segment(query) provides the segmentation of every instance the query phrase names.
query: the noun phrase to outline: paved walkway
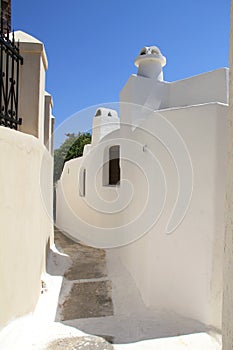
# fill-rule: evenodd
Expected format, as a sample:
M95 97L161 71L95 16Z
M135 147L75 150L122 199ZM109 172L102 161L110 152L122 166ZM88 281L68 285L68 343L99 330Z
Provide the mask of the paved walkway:
M59 251L70 257L70 264L67 269L63 272L64 276L57 308L56 321L61 322L65 321L68 323L74 320L86 319L113 316L112 289L111 281L108 278L107 274L106 259L106 254L104 250L92 248L75 242L63 235L57 228L55 231L55 239L56 245ZM55 342L47 348L48 350L59 349L114 349L108 342L112 342L112 337L102 334L95 334L103 338L86 337L82 337L74 339L66 339ZM58 262L58 270L61 265ZM57 271L59 273L63 271Z

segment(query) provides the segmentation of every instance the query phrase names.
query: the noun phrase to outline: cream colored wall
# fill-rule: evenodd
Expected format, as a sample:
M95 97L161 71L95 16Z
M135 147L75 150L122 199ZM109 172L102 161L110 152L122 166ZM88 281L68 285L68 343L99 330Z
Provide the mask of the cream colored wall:
M229 100L230 108L229 106L228 125L228 146L227 169L227 181L226 204L226 215L225 213L226 223L225 235L224 250L225 254L224 255L225 260L224 263L224 289L223 312L223 350L229 350L233 349L233 279L233 76L232 78L233 61L233 4L231 4L231 16L230 39L230 51L229 61L230 69L229 92Z
M21 316L33 310L40 294L41 284L41 273L45 271L46 250L53 241L53 159L51 154L53 138L51 134L55 120L51 115L51 97L49 97L47 112L45 119L45 73L47 69L47 60L45 50L42 42L22 31L16 31L15 40L20 40L20 52L25 62L20 68L19 105L19 115L22 119L22 124L17 131L0 126L0 156L1 160L0 175L0 191L1 195L0 208L1 233L0 240L0 278L1 282L0 299L1 308L0 317L0 328L16 317ZM47 141L51 139L48 149L44 146L44 133Z
M0 295L1 312L0 313L0 328L12 319L25 314L33 310L40 294L41 282L41 273L45 271L46 245L50 237L53 238L52 205L52 158L38 139L32 136L6 128L0 126L0 156L1 160L0 175L1 180L0 187L1 198L0 205L1 226L0 249L0 278L1 282Z
M48 65L43 43L28 34L21 31L15 31L15 40L20 42L20 52L24 59L24 63L20 68L19 104L19 116L23 119L23 123L19 128L20 131L38 137L44 143L44 101L45 79L45 75Z

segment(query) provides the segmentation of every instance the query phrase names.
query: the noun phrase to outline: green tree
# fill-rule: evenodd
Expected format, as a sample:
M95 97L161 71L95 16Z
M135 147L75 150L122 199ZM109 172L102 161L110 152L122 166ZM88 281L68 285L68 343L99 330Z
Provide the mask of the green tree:
M83 150L85 145L91 143L91 134L89 133L78 133L78 135L75 135L74 133L73 133L66 134L66 138L67 137L63 143L59 148L54 151L54 183L56 183L60 178L64 165L65 162L83 155Z

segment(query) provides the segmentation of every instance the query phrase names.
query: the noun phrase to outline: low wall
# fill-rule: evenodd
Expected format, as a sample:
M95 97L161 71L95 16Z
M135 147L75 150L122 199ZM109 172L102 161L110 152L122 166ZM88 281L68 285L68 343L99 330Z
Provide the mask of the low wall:
M45 271L46 251L46 246L53 238L52 203L52 177L53 159L39 140L32 136L6 128L0 126L0 157L1 161L0 172L0 189L1 199L0 203L1 221L0 250L0 278L1 282L0 297L1 312L0 313L0 327L4 326L11 320L17 317L33 311L40 294L41 284L41 273Z

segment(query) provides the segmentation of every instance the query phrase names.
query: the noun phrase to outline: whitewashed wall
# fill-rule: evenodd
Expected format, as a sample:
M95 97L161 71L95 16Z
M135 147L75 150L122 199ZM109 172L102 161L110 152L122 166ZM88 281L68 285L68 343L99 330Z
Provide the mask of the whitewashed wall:
M147 144L147 152L152 151L160 161L165 172L167 184L167 197L162 216L152 229L141 239L124 247L116 249L125 265L134 278L145 303L148 307L158 309L167 309L217 328L221 329L222 295L223 243L224 233L224 207L226 164L226 138L227 106L220 104L207 104L183 109L162 110L162 115L174 125L182 136L190 154L193 167L194 183L192 198L189 209L182 222L172 234L166 234L166 226L176 200L178 189L178 179L175 166L168 153L158 140L140 135L139 131L135 136L138 141ZM137 182L138 176L137 167L125 164L124 171L132 182L139 203L133 203L136 207L144 197L146 185ZM144 157L144 168L154 170L149 156L142 151L138 156ZM143 124L144 128L152 131L156 127L152 116ZM154 171L154 187L156 185L157 175ZM153 217L153 208L149 208L151 212ZM130 210L134 211L134 206L132 205ZM123 223L127 222L126 216Z
M0 126L0 215L1 228L0 239L0 278L1 282L0 299L1 310L0 315L0 329L13 319L33 311L41 291L41 274L46 270L46 251L53 240L53 181L53 159L51 155L51 147L46 148L44 142L52 138L50 126L52 122L51 109L45 111L45 80L47 65L47 61L43 43L24 32L18 31L15 35L16 40L20 40L21 53L24 58L24 63L20 72L19 101L19 116L24 120L18 131ZM46 133L46 140L43 133Z
M152 309L168 309L186 317L194 319L206 325L221 329L223 279L222 278L223 261L224 209L227 145L226 141L228 100L228 69L219 70L173 83L168 83L141 76L131 76L121 92L121 130L111 132L96 145L89 146L83 157L66 163L57 190L57 225L75 239L94 244L96 234L103 247L116 246L120 236L127 237L129 243L137 235L136 231L142 234L147 227L147 234L135 242L116 249L123 262L133 277L146 305ZM174 206L179 188L177 169L167 150L173 125L185 142L193 166L193 192L189 209L180 225L170 235L166 235L166 227ZM120 161L122 177L120 187L103 186L103 165L106 146L121 144ZM161 192L159 167L156 160L151 158L151 154L155 155L164 171L167 185L167 196L164 209L158 221L148 229L148 222L154 218ZM86 169L86 190L85 197L79 196L79 175L81 166ZM162 135L158 129L160 116L166 120L170 128L162 130ZM179 151L177 154L183 173L186 165ZM161 135L169 138L161 143ZM118 205L125 210L114 211ZM147 206L148 195L153 201ZM138 220L142 213L146 213L142 220ZM124 123L132 123L128 128ZM158 110L153 113L149 108ZM191 177L187 171L187 178ZM115 236L109 233L116 232Z
M41 273L45 271L46 249L49 239L53 237L52 206L52 158L38 139L32 136L21 133L4 127L0 127L0 156L1 160L0 173L0 191L1 195L0 208L1 231L0 242L0 276L1 280L0 299L1 304L0 321L0 327L4 325L14 318L25 314L31 312L35 306L41 290ZM43 187L43 178L46 179L46 192L41 187L41 183ZM41 168L42 164L43 159L43 169Z
M145 303L149 308L168 309L216 328L221 328L223 248L224 226L224 204L226 153L226 121L227 107L222 104L207 104L183 109L164 110L161 114L175 126L183 137L191 156L194 174L194 186L191 204L189 210L180 226L170 235L165 234L165 228L175 202L178 189L178 181L176 169L172 160L166 150L159 141L136 129L131 135L132 140L136 140L140 146L135 151L138 158L151 173L146 175L154 179L154 187L156 188L157 171L148 155L150 150L157 156L165 172L168 189L166 203L162 216L153 228L142 238L137 241L117 250L122 260L134 278ZM86 197L79 197L79 174L80 168L83 164L83 157L67 162L57 189L57 225L74 238L86 241L87 237L87 225L93 225L92 235L98 234L97 227L108 229L128 224L140 215L146 202L147 190L147 181L136 164L121 160L122 178L129 181L133 187L133 199L124 211L113 214L104 214L106 209L104 204L91 208L90 203L94 204L93 181L90 163L96 162L96 155L89 156L89 163L84 166L87 170L86 187ZM122 202L127 201L127 194L120 186L117 190L113 187L101 186L102 177L101 170L97 177L96 182L100 197L108 201L118 197ZM152 131L156 127L153 114L142 127ZM154 214L154 206L147 209L152 218ZM143 146L146 142L148 151L143 152ZM117 138L117 132L108 137ZM124 148L120 156L124 159ZM148 227L145 221L144 227ZM151 194L153 189L149 188Z

